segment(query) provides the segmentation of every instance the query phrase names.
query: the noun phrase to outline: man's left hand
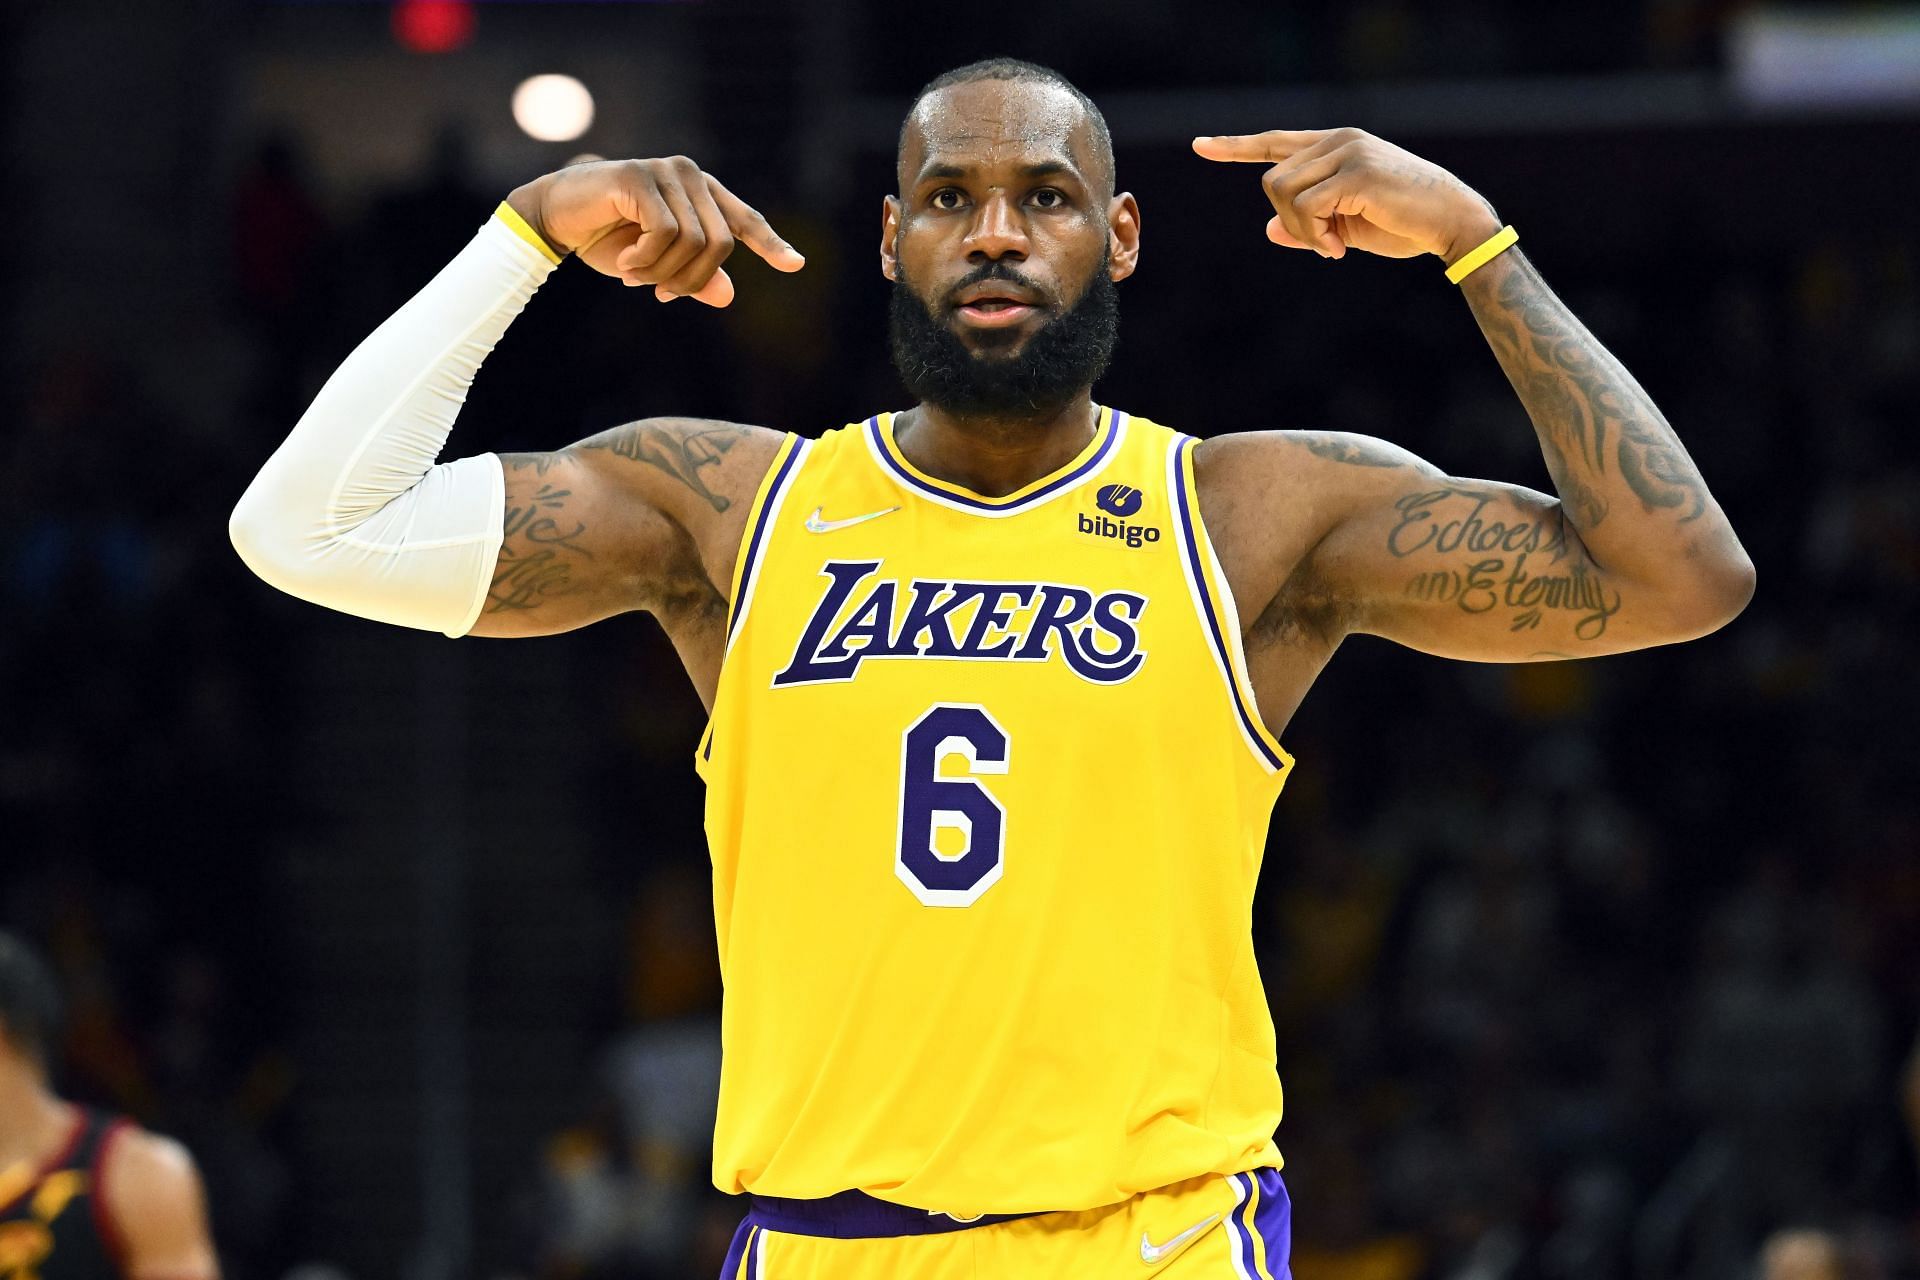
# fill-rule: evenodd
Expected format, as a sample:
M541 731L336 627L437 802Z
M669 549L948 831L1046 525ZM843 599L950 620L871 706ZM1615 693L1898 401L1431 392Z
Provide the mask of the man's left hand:
M1357 128L1312 130L1276 130L1258 134L1195 138L1194 151L1214 161L1271 163L1261 182L1277 213L1267 224L1268 239L1282 246L1314 250L1324 257L1342 258L1349 247L1397 259L1433 252L1450 264L1500 229L1502 223L1489 202L1445 169Z

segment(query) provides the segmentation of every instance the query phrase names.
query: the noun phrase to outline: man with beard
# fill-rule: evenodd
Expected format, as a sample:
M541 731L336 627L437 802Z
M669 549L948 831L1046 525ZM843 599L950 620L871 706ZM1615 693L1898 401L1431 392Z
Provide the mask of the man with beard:
M687 158L575 165L516 189L464 253L347 360L237 507L231 533L246 562L276 587L372 618L459 635L543 635L637 608L661 620L712 715L695 758L705 784L726 1005L713 1175L720 1189L753 1194L728 1275L854 1277L1175 1275L1285 1276L1289 1211L1272 1134L1282 1111L1272 1027L1249 940L1250 904L1271 808L1292 762L1276 738L1345 634L1368 631L1443 656L1495 662L1586 657L1701 636L1731 620L1751 594L1752 566L1686 453L1646 394L1547 289L1486 201L1445 170L1353 128L1195 140L1205 160L1262 162L1279 246L1442 258L1530 413L1560 496L1448 475L1389 443L1335 432L1259 431L1199 441L1091 398L1116 338L1114 286L1138 264L1141 209L1115 186L1111 144L1098 110L1056 72L1004 58L942 75L918 96L900 135L897 193L883 200L880 269L893 283L892 352L916 403L809 439L740 424L664 417L633 422L556 452L434 462L477 364L564 254L629 284L725 306L734 288L720 265L738 239L782 271L804 265L758 214Z

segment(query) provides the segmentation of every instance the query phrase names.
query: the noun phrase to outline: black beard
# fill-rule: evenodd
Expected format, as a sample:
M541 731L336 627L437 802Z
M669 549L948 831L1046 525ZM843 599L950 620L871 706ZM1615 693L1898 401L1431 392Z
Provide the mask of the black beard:
M892 359L911 395L960 418L1041 421L1051 418L1105 373L1118 336L1117 289L1108 272L1108 255L1104 255L1078 302L1034 331L1017 353L1004 354L993 349L1019 340L1017 331L986 331L975 336L980 345L978 355L911 288L903 272L898 274L891 296L889 321ZM953 287L951 293L987 279L1022 282L1016 273L998 263L988 263Z

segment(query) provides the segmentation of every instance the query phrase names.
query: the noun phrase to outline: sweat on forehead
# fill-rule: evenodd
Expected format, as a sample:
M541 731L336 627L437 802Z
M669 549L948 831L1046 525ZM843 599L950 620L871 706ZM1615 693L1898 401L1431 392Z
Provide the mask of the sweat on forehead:
M1045 82L982 79L927 91L903 122L897 164L902 194L928 163L990 163L1020 159L1032 161L1067 160L1102 200L1111 196L1114 184L1111 150L1102 123L1071 90Z

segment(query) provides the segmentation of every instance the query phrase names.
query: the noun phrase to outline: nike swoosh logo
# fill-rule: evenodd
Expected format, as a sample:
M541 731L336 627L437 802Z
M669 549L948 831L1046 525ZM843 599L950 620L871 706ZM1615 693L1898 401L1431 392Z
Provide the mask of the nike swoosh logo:
M1215 1214L1177 1234L1163 1244L1157 1246L1152 1243L1148 1234L1143 1232L1140 1246L1141 1260L1149 1266L1157 1265L1181 1245L1220 1220L1221 1215Z
M899 506L896 506L852 517L830 521L822 519L823 509L819 507L805 520L805 528L812 533L827 533L862 523L900 510Z

